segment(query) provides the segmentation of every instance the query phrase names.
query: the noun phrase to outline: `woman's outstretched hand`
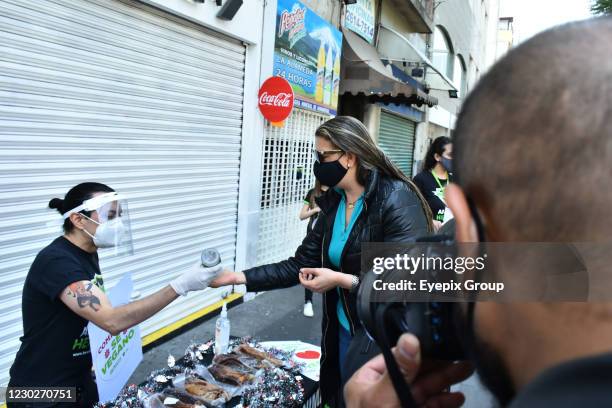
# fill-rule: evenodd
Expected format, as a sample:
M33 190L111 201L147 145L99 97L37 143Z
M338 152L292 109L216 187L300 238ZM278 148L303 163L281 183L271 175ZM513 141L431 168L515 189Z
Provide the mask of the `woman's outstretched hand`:
M233 285L246 284L246 278L243 272L237 272L226 270L224 270L211 282L209 286L213 288L216 288L224 286Z

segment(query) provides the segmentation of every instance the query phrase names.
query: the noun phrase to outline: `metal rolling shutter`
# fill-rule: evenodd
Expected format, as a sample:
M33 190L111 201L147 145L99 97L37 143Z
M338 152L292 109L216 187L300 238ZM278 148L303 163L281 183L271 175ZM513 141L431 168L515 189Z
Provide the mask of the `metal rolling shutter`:
M46 208L49 199L63 194L80 181L104 182L129 197L135 253L132 257L101 259L106 285L111 288L122 274L132 272L136 288L144 296L153 292L194 263L203 247L219 247L225 266L233 268L235 258L245 45L135 1L87 0L1 0L0 5L0 220L0 369L0 385L5 385L22 334L21 293L25 277L35 254L59 234L58 214ZM221 290L209 290L180 299L140 326L146 335L220 299Z
M415 140L415 123L411 121L394 114L389 113L383 110L381 113L379 138L378 143L381 148L390 158L404 173L407 177L412 177L413 155Z
M315 131L329 116L301 109L295 109L283 127L270 127L266 129L263 150L262 192L257 257L257 265L280 261L293 255L305 236L308 222L299 220L299 212L303 205L303 200L308 191L314 186L315 180L312 170L313 160L312 150L315 142Z

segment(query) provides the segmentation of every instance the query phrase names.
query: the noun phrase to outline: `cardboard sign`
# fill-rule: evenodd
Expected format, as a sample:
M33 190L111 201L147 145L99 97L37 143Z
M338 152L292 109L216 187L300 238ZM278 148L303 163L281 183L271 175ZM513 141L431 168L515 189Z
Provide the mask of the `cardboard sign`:
M138 325L124 331L117 336L113 336L107 332L90 322L88 326L92 359L94 365L99 396L99 401L109 401L115 399L141 361L142 357L141 335ZM111 304L115 307L129 303L133 285L130 274L123 277L107 294Z

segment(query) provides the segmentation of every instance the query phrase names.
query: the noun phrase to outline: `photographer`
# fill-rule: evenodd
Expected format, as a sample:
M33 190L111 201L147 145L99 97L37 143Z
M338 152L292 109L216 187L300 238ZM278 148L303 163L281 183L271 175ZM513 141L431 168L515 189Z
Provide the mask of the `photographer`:
M610 190L599 187L609 185L612 174L612 121L609 116L612 103L612 45L612 18L600 18L563 26L539 35L513 50L485 76L464 104L455 133L455 181L446 188L446 200L456 219L456 242L609 242L612 225L610 214ZM476 302L472 308L461 304L467 349L483 382L497 398L501 405L515 408L532 407L612 407L612 346L611 303L562 302L534 303L510 303ZM444 372L430 375L426 386L416 380L420 365L419 345L414 336L406 334L400 338L395 355L407 381L413 384L413 396L420 405L451 407L460 405L462 397L444 392L446 386L462 377ZM352 377L344 390L349 407L400 406L383 363L380 358L371 361Z

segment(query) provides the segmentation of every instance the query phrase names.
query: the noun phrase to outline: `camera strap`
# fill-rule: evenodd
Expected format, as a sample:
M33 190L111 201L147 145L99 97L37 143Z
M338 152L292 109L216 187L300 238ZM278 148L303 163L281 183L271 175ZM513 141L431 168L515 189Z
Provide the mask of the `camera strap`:
M376 321L379 337L382 344L379 343L393 386L403 408L417 408L417 404L412 395L410 384L407 384L391 350L393 346L390 343L385 328L385 309L379 309Z

